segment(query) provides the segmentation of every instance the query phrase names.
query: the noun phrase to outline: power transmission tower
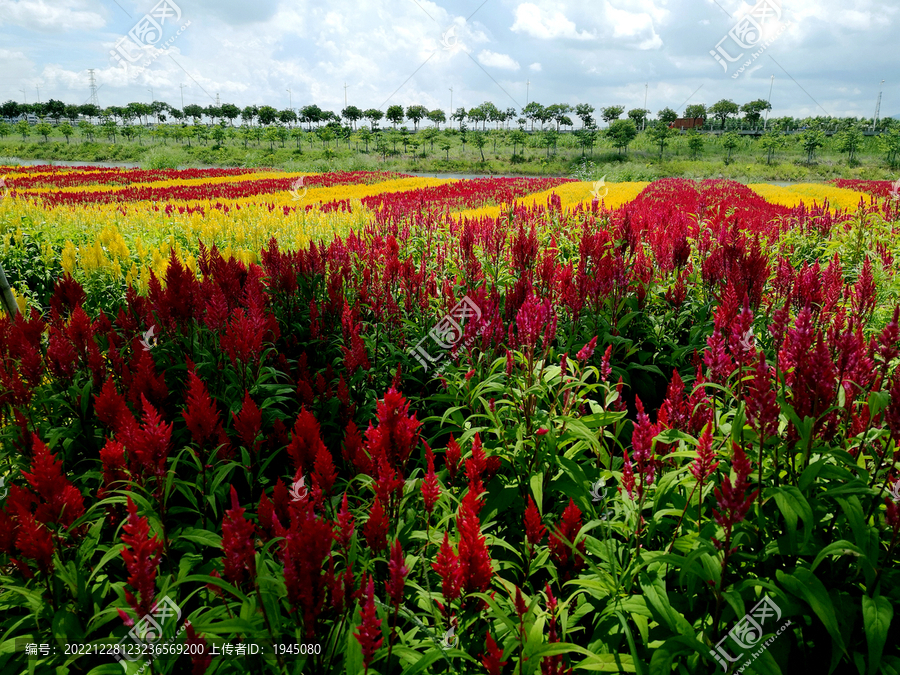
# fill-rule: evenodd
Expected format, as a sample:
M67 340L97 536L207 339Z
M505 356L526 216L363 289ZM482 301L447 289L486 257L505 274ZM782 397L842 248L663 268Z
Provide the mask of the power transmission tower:
M216 104L215 102L216 107L220 107L220 100L219 93L217 93L216 98Z
M99 107L99 103L97 91L97 87L94 72L96 71L93 69L89 69L90 87L91 94L89 104Z
M872 128L873 133L875 130L880 111L880 105L882 97L882 89L884 82L882 79L877 100L875 112Z

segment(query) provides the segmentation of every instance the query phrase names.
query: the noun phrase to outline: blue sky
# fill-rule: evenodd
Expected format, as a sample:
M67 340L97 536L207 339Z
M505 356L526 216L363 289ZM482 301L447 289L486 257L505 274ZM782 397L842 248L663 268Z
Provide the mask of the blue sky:
M823 0L761 0L756 5L735 0L461 0L449 3L420 0L162 0L62 0L0 0L0 100L48 98L81 105L90 99L88 69L94 68L102 107L153 98L175 104L226 102L298 107L312 102L338 112L346 101L363 108L418 104L433 108L470 107L488 100L502 108L523 106L525 102L645 106L654 113L667 105L682 113L686 103L712 103L725 97L740 103L769 96L771 75L773 115L873 115L881 79L885 79L881 116L900 114L900 80L895 37L900 29L900 6L883 2ZM159 32L140 30L147 14L155 17Z

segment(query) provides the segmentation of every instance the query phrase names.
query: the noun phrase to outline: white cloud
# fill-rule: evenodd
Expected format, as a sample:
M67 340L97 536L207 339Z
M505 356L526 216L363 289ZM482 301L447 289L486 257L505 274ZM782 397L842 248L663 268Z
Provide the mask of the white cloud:
M519 70L520 66L518 62L508 55L494 52L487 50L482 50L478 55L479 62L486 66L509 70Z
M537 62L536 62L529 65L529 69L533 72L541 72L542 68L541 63Z
M613 37L617 39L636 40L638 48L643 50L650 49L659 49L663 44L661 38L655 31L653 18L647 13L635 13L607 6L607 18L609 23L613 28Z
M594 39L594 35L584 30L578 31L575 23L570 20L560 11L546 11L534 4L526 2L517 6L515 12L515 21L511 28L512 32L521 32L540 39L564 38L581 40Z
M92 30L104 27L106 22L100 14L86 9L88 5L80 0L55 0L51 3L40 0L0 0L0 23L16 25L31 30L46 31Z

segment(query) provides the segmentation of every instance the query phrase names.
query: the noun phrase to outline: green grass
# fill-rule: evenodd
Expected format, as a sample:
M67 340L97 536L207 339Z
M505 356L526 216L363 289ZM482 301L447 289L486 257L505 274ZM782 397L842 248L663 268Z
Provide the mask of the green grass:
M563 175L592 180L605 176L608 181L651 180L665 177L708 178L728 178L743 182L800 181L820 181L836 178L895 180L900 172L887 166L872 137L867 137L853 165L832 148L832 139L818 152L815 161L807 166L805 154L794 136L788 137L788 146L775 154L771 166L754 138L742 137L729 162L717 137L707 136L703 152L696 158L691 158L684 136L673 137L660 159L659 150L641 133L624 154L615 151L605 139L584 153L572 135L563 134L549 154L536 135L512 158L512 146L501 140L495 147L490 137L484 148L485 162L472 142L464 146L456 135L448 152L427 144L414 155L411 148L405 152L401 141L384 156L377 153L372 142L367 154L362 143L330 142L327 148L312 135L303 138L301 151L292 140L273 148L265 141L244 146L242 140L227 141L221 146L193 142L190 146L170 140L166 145L157 140L84 142L74 139L69 143L51 136L49 141L24 141L17 135L0 141L0 163L11 158L85 162L134 162L146 168L170 168L201 165L232 167L268 167L300 171L373 170L432 173Z

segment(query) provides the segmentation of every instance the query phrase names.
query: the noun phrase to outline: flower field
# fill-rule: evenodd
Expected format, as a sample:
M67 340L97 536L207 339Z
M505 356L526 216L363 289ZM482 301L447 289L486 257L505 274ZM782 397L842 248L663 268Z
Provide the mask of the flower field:
M0 673L552 674L575 673L900 673L900 569L900 202L883 181L780 186L669 179L649 183L588 183L556 178L433 179L377 172L310 175L236 169L157 171L45 167L0 167L0 261L11 286L16 315L0 317Z

